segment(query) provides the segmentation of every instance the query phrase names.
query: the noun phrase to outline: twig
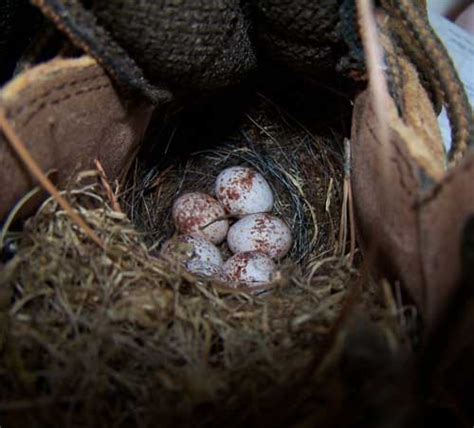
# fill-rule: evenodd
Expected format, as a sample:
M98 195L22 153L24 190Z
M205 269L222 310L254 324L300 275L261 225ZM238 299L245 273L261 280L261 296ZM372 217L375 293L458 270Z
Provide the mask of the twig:
M345 153L345 167L344 169L345 181L347 181L347 200L349 220L350 242L349 266L352 266L353 261L355 253L356 240L355 233L355 226L354 209L352 193L352 188L351 184L352 180L351 173L352 173L351 164L351 143L349 139L345 139L344 143Z
M113 210L120 213L124 213L117 198L111 187L106 173L101 163L98 159L95 159L95 164L101 180L101 183L111 204Z
M343 199L341 211L339 238L339 245L341 257L344 257L347 239L347 233L349 229L350 249L348 263L349 263L349 267L352 266L355 252L355 224L353 204L351 181L351 153L350 140L345 139L344 144L345 153L344 154L344 171L343 194Z

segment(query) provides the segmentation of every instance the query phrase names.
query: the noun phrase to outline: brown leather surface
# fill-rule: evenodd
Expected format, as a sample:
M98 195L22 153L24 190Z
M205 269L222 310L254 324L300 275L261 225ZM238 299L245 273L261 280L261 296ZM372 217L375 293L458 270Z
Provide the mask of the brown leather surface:
M355 103L352 134L352 182L358 228L367 255L374 257L373 264L378 273L400 281L416 302L428 327L433 326L446 307L461 282L461 262L462 232L469 217L474 215L474 153L470 153L459 165L447 172L440 173L440 164L434 160L432 149L427 142L426 134L415 127L409 127L393 119L390 134L390 144L383 145L376 136L377 120L367 91L359 96ZM431 122L431 118L425 109L418 123ZM434 150L439 156L440 150Z
M151 108L148 104L121 99L112 84L109 78L92 58L85 56L78 59L56 59L48 63L38 66L22 74L5 86L0 92L0 103L16 131L44 172L52 172L59 186L63 185L71 175L85 169L94 167L94 159L99 159L110 178L115 178L123 169L131 152L142 137L150 118ZM4 218L17 201L36 184L0 132L0 220ZM30 214L34 207L30 205L21 215Z
M355 104L352 127L352 183L357 222L362 243L377 273L388 277L393 281L400 281L416 303L428 325L432 324L444 308L444 302L456 287L460 272L459 255L461 243L461 232L466 214L463 208L453 215L456 205L462 204L465 198L472 198L473 194L463 189L456 190L441 184L451 175L457 176L457 169L446 175L446 156L435 112L413 66L402 55L398 55L386 28L381 24L382 34L381 40L386 56L397 59L389 62L388 82L392 89L391 96L386 98L379 110L384 112L388 130L387 141L382 141L380 117L374 110L375 101L369 89L357 97ZM445 193L438 202L434 196L432 202L420 203L439 188ZM467 186L468 178L454 178L451 186ZM464 206L472 206L470 201ZM454 191L458 196L450 195Z
M470 152L453 170L449 171L441 182L421 204L420 217L420 242L422 250L421 254L424 268L424 273L428 285L426 297L426 305L429 310L426 315L428 319L434 319L439 312L443 311L459 285L461 280L461 262L462 234L468 218L474 215L474 153Z
M391 144L383 145L376 136L377 123L367 91L358 97L355 104L352 129L352 185L358 230L367 255L373 258L373 265L381 268L381 274L388 274L404 283L417 303L423 304L423 283L420 253L417 236L417 218L416 205L420 183L416 173L418 167L402 139L392 129Z

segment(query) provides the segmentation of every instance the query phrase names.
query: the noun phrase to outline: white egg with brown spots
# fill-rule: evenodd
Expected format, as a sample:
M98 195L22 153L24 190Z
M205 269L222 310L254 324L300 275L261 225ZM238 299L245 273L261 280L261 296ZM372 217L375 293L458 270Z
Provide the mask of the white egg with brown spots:
M215 244L219 244L225 239L229 226L225 211L221 204L214 198L208 194L197 192L185 193L175 200L172 209L172 217L177 230L181 234L193 234L202 236Z
M243 252L235 254L225 262L223 269L224 273L232 284L236 286L242 285L250 287L268 284L272 281L272 277L276 270L276 266L273 260L267 255L257 251L252 251L248 252Z
M197 263L209 265L214 265L220 267L223 265L223 258L219 248L201 236L191 235L183 235L168 241L164 244L161 253L167 256L182 256L186 265L195 266Z
M227 238L227 242L230 250L235 253L250 251L259 251L275 259L280 259L288 253L292 245L292 237L290 229L285 222L278 218L269 214L255 214L246 216L235 223L229 230Z
M215 195L229 214L233 216L240 217L250 214L266 212L271 212L274 202L274 198L273 193L268 183L260 173L251 168L240 166L235 166L224 170L217 176L215 187Z

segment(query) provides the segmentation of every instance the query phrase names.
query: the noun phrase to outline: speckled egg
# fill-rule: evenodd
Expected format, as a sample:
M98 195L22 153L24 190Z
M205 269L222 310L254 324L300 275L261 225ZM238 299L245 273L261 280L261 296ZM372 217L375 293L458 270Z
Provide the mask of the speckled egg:
M198 263L210 265L214 265L220 267L223 265L223 259L220 250L213 244L201 236L191 235L184 235L168 241L163 245L162 254L169 255L183 254L187 260L186 261L186 265L194 266Z
M233 253L248 251L259 251L264 253L272 258L279 259L285 256L291 248L292 242L292 236L289 227L280 219L269 214L264 213L262 214L255 214L246 216L235 223L229 230L227 238L227 242L230 249Z
M236 254L226 261L223 268L224 274L228 277L230 281L237 285L254 286L264 285L271 282L272 276L276 269L276 265L270 257L263 253L256 251L252 251L248 252L241 252Z
M216 178L215 191L216 196L229 214L233 216L240 217L250 214L268 212L272 210L274 200L273 193L268 183L262 175L250 167L236 166L225 169Z
M217 220L226 216L225 210L217 200L208 194L197 192L193 192L184 194L175 200L172 209L172 217L175 225L179 233L184 234L196 234L204 237L215 244L219 244L225 239L229 226L228 219Z

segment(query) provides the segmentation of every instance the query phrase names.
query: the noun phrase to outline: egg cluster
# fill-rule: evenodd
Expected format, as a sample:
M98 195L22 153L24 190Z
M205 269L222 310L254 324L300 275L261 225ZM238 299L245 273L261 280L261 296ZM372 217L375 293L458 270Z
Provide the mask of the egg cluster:
M176 229L180 235L177 240L178 244L188 245L186 268L191 273L224 281L236 287L241 286L251 287L269 283L276 268L274 260L282 259L291 248L292 238L290 229L282 220L270 214L274 204L274 196L268 183L262 175L251 168L240 166L224 169L216 179L214 191L215 197L204 193L197 192L185 193L175 200L172 209L172 216ZM225 240L233 256L224 262L221 252L217 246ZM164 252L174 252L170 241L163 246ZM229 219L237 219L231 226Z

